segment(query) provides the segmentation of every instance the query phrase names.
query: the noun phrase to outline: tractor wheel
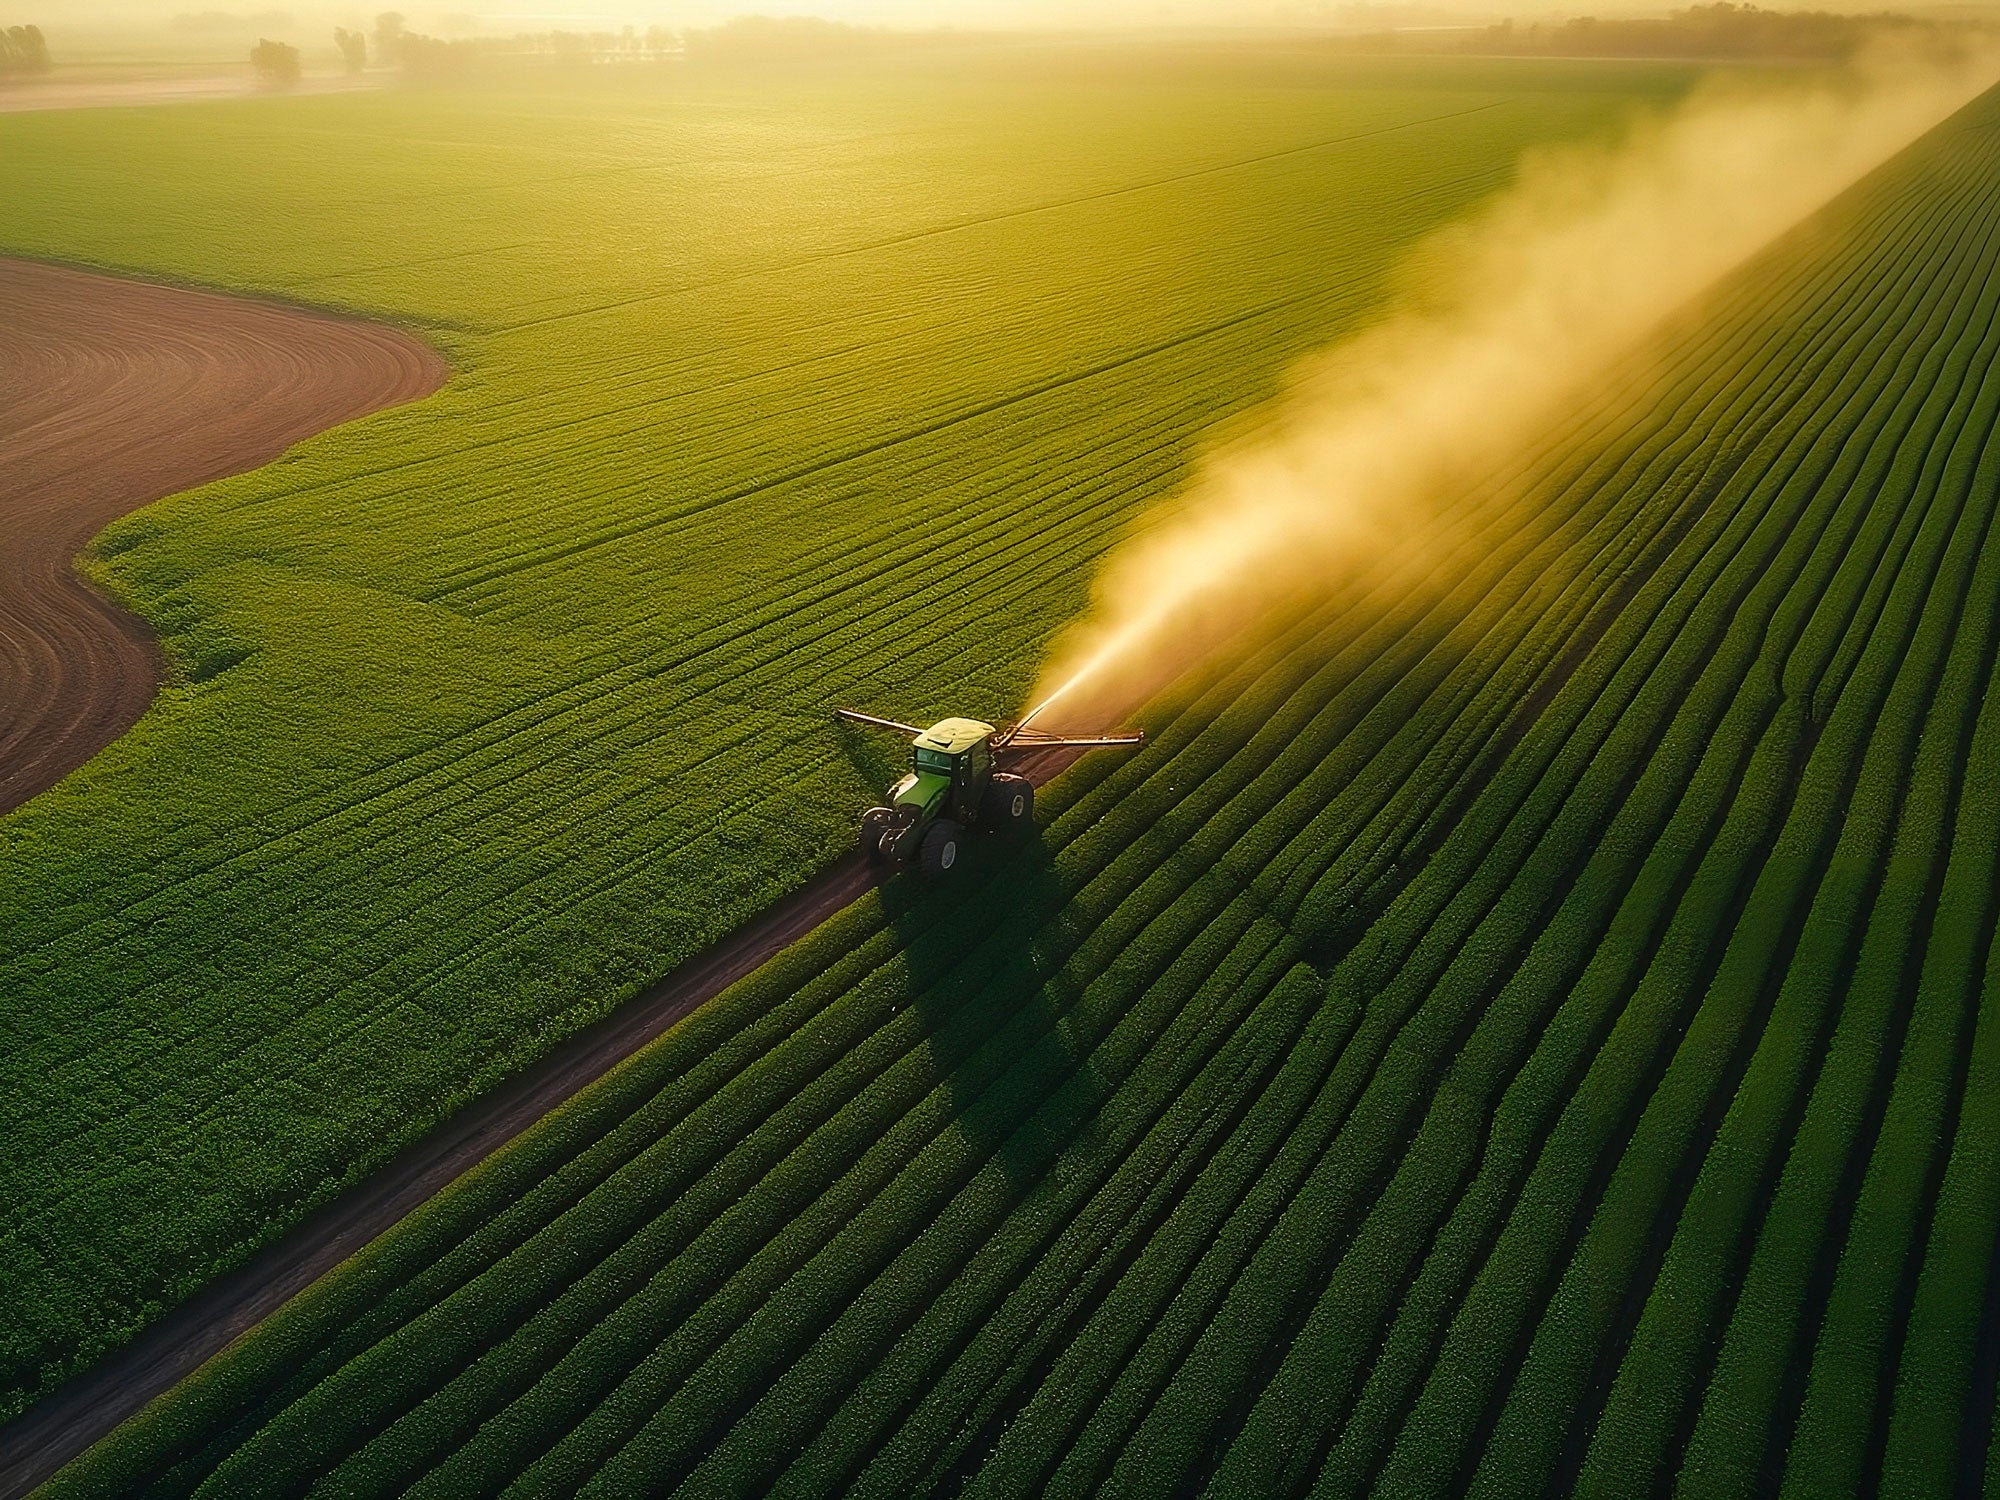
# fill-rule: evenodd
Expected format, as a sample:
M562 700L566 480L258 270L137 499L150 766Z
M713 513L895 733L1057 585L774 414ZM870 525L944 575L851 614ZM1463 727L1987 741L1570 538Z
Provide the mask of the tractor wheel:
M997 774L990 779L983 801L984 820L988 827L1011 838L1023 837L1033 825L1034 786L1026 777L1010 774Z
M919 860L921 868L926 875L939 876L947 874L957 866L963 851L965 835L957 823L939 818L925 834L920 847Z
M860 819L859 846L865 858L872 862L881 862L885 857L882 847L882 839L892 816L891 809L876 807L865 811Z

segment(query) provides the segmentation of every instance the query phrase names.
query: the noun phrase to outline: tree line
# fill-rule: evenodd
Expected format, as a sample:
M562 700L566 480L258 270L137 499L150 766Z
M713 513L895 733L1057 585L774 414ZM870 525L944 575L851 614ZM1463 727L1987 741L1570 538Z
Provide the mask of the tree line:
M402 13L391 12L378 16L371 37L338 30L334 36L351 73L363 70L371 56L377 67L395 67L414 77L440 77L465 74L481 59L549 58L561 63L622 63L743 58L814 57L892 39L891 31L811 18L741 17L711 28L674 30L661 25L590 31L556 29L444 39L409 30Z
M1776 11L1722 1L1672 12L1666 19L1608 19L1582 15L1560 23L1517 26L1509 20L1479 32L1468 50L1576 56L1691 58L1756 58L1797 61L1840 61L1852 55L1867 37L1887 27L1907 28L1926 24L1911 16L1887 14L1837 14L1820 11Z
M439 79L465 76L483 59L551 58L559 63L618 63L751 58L815 57L889 40L893 32L810 18L739 18L712 28L676 31L660 25L583 32L559 29L445 39L411 30L403 12L380 13L368 32L336 26L332 37L346 74L356 77L369 68L395 69L412 78ZM265 38L250 54L254 66L267 83L286 84L300 77L299 49Z
M36 75L47 73L51 65L47 43L41 30L36 25L17 25L0 29L0 77Z

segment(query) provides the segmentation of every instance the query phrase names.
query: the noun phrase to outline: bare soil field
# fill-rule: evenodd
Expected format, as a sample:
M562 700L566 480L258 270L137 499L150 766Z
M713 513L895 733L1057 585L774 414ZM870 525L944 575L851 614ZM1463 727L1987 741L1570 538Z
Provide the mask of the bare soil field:
M0 555L0 703L0 813L52 785L126 730L151 702L161 679L162 656L144 624L94 590L75 568L75 558L97 532L114 519L163 496L264 464L309 436L372 411L421 398L441 385L448 371L439 354L401 330L261 302L137 282L66 268L0 258L0 519L10 540Z

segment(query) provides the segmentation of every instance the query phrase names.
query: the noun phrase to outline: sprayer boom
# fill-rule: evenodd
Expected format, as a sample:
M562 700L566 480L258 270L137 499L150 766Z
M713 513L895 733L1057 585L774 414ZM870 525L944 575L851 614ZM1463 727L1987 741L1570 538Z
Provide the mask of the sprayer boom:
M836 719L866 726L888 730L913 736L921 735L925 731L919 727L845 708L839 708L833 711Z
M1017 727L1011 730L1004 730L994 738L996 748L1015 749L1092 748L1140 745L1144 743L1144 732L1136 732L1090 736L1071 736L1050 732Z

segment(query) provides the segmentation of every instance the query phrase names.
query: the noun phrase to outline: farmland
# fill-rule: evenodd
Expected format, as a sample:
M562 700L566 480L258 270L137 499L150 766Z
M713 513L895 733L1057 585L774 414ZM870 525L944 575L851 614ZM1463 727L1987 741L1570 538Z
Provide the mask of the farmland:
M171 1493L329 1485L348 1493L1079 1493L1109 1477L1149 1493L1650 1491L1931 1494L1990 1483L1996 1245L2000 1245L1994 878L1999 859L1998 419L2000 98L1988 95L1741 271L1575 406L1518 468L1462 499L1424 587L1352 585L1153 708L1145 756L1083 766L1051 790L1046 841L950 890L887 888L790 950L345 1267L73 1470L59 1493Z
M1404 245L1506 181L1523 148L1607 130L1632 104L1685 86L1680 70L1498 63L1366 64L1266 56L1053 59L1004 53L881 72L805 74L778 91L714 76L677 92L395 93L8 117L0 123L0 248L383 316L425 334L454 365L441 394L312 440L268 468L172 499L111 528L91 566L161 631L175 673L151 714L88 767L0 822L0 1187L9 1205L0 1252L0 1411L17 1409L498 1079L792 887L840 847L885 764L835 736L823 710L847 698L905 714L1013 704L1113 538L1180 477L1205 432L1271 393L1290 359L1364 319Z
M7 642L0 664L0 695L10 710L0 730L0 813L52 786L124 733L152 702L161 682L160 652L148 628L90 587L74 565L104 525L160 497L268 462L302 439L355 416L431 393L448 373L437 355L415 338L371 323L312 316L290 308L14 260L0 262L0 404L7 414L0 506L10 518L10 547L0 577L0 616Z

